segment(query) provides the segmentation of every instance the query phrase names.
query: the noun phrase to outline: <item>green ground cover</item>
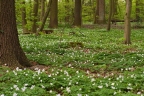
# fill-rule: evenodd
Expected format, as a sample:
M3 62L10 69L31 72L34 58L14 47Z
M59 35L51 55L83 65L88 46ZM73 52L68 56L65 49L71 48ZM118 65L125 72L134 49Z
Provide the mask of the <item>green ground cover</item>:
M142 29L132 30L132 34L131 37L132 41L132 45L125 45L122 43L124 39L123 36L123 30L112 29L109 33L102 29L83 29L85 28L79 29L77 28L73 29L66 28L64 29L60 29L51 34L46 35L42 33L40 36L30 35L26 35L20 34L19 36L22 47L30 61L34 61L44 65L48 66L48 69L42 70L37 69L34 71L28 69L22 70L18 68L15 70L11 70L5 67L1 66L0 69L0 95L3 96L114 96L112 95L119 96L143 96L144 94L144 49L144 44L143 42L144 34Z

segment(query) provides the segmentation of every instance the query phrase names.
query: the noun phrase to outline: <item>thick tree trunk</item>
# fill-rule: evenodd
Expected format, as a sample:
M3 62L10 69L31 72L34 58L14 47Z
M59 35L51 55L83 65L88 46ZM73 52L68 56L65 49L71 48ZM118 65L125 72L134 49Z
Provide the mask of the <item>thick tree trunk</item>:
M52 5L51 6L52 8L50 10L50 19L49 28L57 28L58 26L58 0L52 0Z
M34 19L33 20L32 31L31 29L32 33L36 33L37 31L37 23L36 25L38 18L38 5L39 1L38 3L39 0L34 0L34 2L33 15Z
M105 0L99 0L99 11L98 20L98 24L104 24L105 22Z
M25 0L22 1L22 6L24 7L21 8L22 14L21 12L22 16L22 25L23 33L25 34L29 33L28 29L26 27L27 24L26 15L25 2Z
M15 8L15 4L14 0L9 0L7 3L7 0L1 0L1 13L0 17L1 25L1 30L4 32L0 32L0 65L6 64L7 65L13 68L18 67L26 66L30 66L30 65L21 47L19 43L18 34L16 26Z
M132 4L132 0L126 0L126 7L125 20L125 29L124 36L125 40L124 43L127 44L131 44L130 36L131 34L131 25L130 20L131 10Z
M82 23L82 18L81 14L82 10L81 0L75 0L75 4L74 15L74 26L81 27Z

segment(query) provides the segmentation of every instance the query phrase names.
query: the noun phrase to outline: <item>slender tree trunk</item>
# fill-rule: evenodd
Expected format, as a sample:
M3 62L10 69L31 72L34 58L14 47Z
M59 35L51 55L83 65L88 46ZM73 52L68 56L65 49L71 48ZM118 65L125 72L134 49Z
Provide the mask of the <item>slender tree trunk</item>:
M70 12L69 4L69 0L65 0L66 3L65 8L66 11L65 22L68 22L69 24L70 19L70 15L69 10Z
M82 9L81 0L75 0L75 4L74 15L74 26L81 27L82 23L82 15L81 17Z
M52 4L51 7L52 7L50 11L50 19L49 28L57 28L58 26L58 0L52 0Z
M139 21L140 21L140 12L141 0L136 0L136 11L135 9L136 13L136 20Z
M118 13L118 0L114 0L114 15L117 15Z
M112 14L113 2L115 0L109 0L110 2L109 1L110 8L108 21L107 31L110 31L111 26L111 22Z
M34 20L33 18L32 32L32 33L36 33L37 31L37 23L36 25L38 18L38 6L39 2L38 1L40 0L34 0L34 4L33 13Z
M39 32L43 30L46 20L50 12L52 0L50 0L46 10L46 12L43 17L42 22L42 23L39 28L36 35L38 35Z
M45 0L41 0L41 11L40 20L41 22L43 18L45 13Z
M27 25L26 14L25 4L25 0L22 1L22 6L24 7L21 8L22 14L22 25L23 33L25 34L29 33L29 32L26 26Z
M30 66L30 65L21 47L19 42L17 29L16 27L16 23L15 8L15 4L14 0L9 0L8 2L5 0L1 0L1 8L0 6L1 12L0 16L1 26L1 30L4 32L0 32L0 65L3 65L4 64L13 68L18 67L26 66Z
M98 22L99 10L99 0L97 0L97 3L95 11L94 20L94 24L97 24Z
M125 40L124 43L127 44L131 44L130 36L131 34L131 25L130 20L131 10L132 4L132 0L126 0L126 7L125 20L125 25L124 36Z

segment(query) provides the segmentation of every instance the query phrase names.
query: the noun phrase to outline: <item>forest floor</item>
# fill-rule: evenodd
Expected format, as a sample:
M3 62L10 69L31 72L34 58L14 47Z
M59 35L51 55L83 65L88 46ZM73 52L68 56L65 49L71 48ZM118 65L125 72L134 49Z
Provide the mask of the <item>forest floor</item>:
M111 31L107 32L103 24L98 26L101 26L97 28L96 25L84 25L84 28L66 28L64 29L60 28L54 32L50 34L42 34L38 37L32 34L25 35L21 34L19 36L21 45L28 58L33 66L29 69L24 69L24 70L17 68L14 71L5 66L0 66L0 96L11 96L13 93L13 96L114 96L144 96L144 57L144 48L143 42L144 38L143 29L135 30L137 29L132 29L132 33L131 37L132 43L131 45L127 45L123 44L124 39L123 36L123 27L116 28L112 27Z

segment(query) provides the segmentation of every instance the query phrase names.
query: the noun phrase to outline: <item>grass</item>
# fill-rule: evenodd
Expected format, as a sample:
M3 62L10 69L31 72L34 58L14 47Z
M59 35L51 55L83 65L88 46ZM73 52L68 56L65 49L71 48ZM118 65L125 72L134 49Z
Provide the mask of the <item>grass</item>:
M140 29L136 30L132 30L132 34L131 37L132 41L132 45L126 45L122 44L123 40L124 40L123 35L123 30L114 29L109 32L107 32L102 29L84 29L72 28L74 29L65 28L64 30L60 29L51 34L46 35L42 34L37 37L33 35L24 35L20 34L19 36L22 47L30 61L35 61L39 63L44 65L49 66L46 70L38 70L33 71L28 69L22 70L18 68L15 70L11 70L5 67L1 66L0 69L3 71L0 71L1 76L0 77L0 95L3 96L64 96L114 96L112 95L119 96L143 96L144 94L144 61L144 50L143 52L144 45L142 41L144 40L143 30Z

